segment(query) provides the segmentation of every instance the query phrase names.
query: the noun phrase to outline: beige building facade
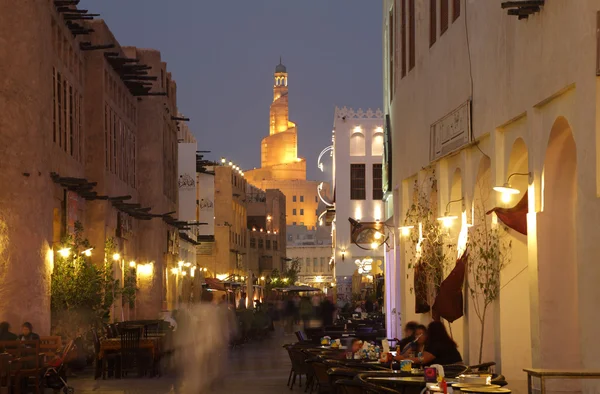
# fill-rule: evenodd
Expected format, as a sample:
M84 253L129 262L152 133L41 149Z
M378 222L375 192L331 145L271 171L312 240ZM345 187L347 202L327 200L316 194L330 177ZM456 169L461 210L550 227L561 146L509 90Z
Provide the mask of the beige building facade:
M414 200L415 183L429 195L433 211L465 218L450 223L447 242L460 244L459 235L473 236L473 228L481 225L486 216L478 213L477 206L511 208L526 194L526 235L510 229L507 236L512 243L510 262L500 273L499 297L488 310L482 359L497 362L496 370L506 376L514 392L526 392L524 367L599 370L597 334L600 267L596 262L600 249L597 239L600 205L598 198L600 188L598 139L599 121L597 17L600 1L547 2L541 7L526 10L515 5L508 14L499 1L453 1L429 2L409 0L384 0L384 104L390 123L386 131L391 139L389 169L393 172L387 188L386 218L392 220L396 229L406 223L406 213ZM387 307L397 331L401 323L416 319L427 322L431 315L414 313L413 270L408 267L415 252L409 241L395 232L395 246L386 263L394 268L394 276L386 285L392 302ZM475 301L465 292L465 316L452 324L452 331L466 362L476 364L481 327L474 311ZM553 383L547 383L547 390L595 392L591 384ZM508 183L520 193L516 195L502 195L491 188Z
M54 256L65 234L72 233L76 222L83 224L84 235L94 247L91 258L96 265L113 259L115 279L122 281L125 269L135 271L139 290L134 308L123 308L117 303L112 311L112 319L157 317L164 305L164 269L177 253L178 232L176 222L176 176L171 182L171 168L176 175L176 123L166 112L176 113L175 88L157 51L122 48L103 21L95 20L74 24L65 22L69 12L58 12L53 2L25 1L0 5L0 40L6 43L0 50L0 66L5 82L0 89L0 108L5 115L0 121L1 159L0 184L0 293L1 297L0 318L17 327L24 321L31 321L39 334L50 334L50 287ZM110 238L115 240L115 256L104 256L105 244ZM25 34L16 34L22 16L32 24ZM170 152L162 143L172 138L174 150ZM156 76L156 81L139 81L146 76ZM160 143L148 136L161 135Z
M267 276L275 269L281 271L285 263L285 221L286 203L285 198L279 190L261 190L252 186L246 181L244 172L232 163L225 162L204 167L198 174L198 192L199 222L208 224L199 227L199 231L196 262L206 277L216 278L222 280L237 277L252 278L257 286L259 278Z
M319 198L317 189L321 182L306 180L306 159L298 157L297 144L298 134L296 124L289 120L288 81L288 75L286 67L281 62L276 67L274 75L273 100L270 109L270 126L269 135L261 140L261 168L246 171L245 176L250 184L263 190L272 189L279 189L287 198L287 224L304 225L310 228L315 228L317 224ZM328 193L327 186L323 186L323 194Z

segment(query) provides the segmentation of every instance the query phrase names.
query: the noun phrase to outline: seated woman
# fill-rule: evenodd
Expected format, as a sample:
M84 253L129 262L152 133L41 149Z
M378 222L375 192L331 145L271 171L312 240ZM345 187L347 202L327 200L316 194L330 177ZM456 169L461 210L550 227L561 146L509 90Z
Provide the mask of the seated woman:
M444 325L440 322L434 321L429 324L426 334L420 337L419 341L424 341L424 347L422 352L415 357L406 357L400 356L397 360L408 359L419 365L426 366L434 364L447 365L451 364L462 363L462 358L457 348L456 344L448 334Z
M423 351L426 337L427 328L423 324L418 324L415 330L413 341L406 344L401 349L400 357L405 358L415 357Z

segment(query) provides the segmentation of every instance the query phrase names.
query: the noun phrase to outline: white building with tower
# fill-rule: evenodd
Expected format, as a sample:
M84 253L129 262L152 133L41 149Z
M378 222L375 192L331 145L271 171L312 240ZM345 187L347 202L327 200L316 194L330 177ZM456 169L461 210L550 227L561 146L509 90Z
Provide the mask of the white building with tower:
M351 301L353 293L365 296L365 292L375 294L377 287L377 280L383 272L384 254L387 240L383 215L382 167L383 155L383 116L381 110L373 111L354 110L345 107L335 109L333 137L333 188L335 217L333 221L332 233L334 253L334 270L336 278L338 301Z

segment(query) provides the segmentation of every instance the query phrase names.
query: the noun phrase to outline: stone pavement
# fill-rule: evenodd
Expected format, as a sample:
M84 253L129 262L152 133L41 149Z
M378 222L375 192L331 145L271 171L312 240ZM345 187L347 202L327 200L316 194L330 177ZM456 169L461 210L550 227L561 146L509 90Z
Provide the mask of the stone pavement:
M294 342L296 338L292 335L286 335L278 334L264 341L245 345L232 351L223 384L210 391L210 394L278 394L290 392L286 385L291 365L286 351L282 348L282 344ZM68 383L75 388L76 394L160 394L175 393L177 378L170 376L165 376L158 378L136 378L95 380L91 377L81 377L71 378ZM302 392L297 389L293 391Z

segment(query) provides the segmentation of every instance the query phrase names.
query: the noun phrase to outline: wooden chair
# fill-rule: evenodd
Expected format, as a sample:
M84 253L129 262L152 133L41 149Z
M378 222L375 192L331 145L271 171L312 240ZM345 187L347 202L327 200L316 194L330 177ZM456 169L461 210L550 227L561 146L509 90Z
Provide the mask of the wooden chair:
M8 353L0 353L0 394L9 394L12 386L12 382L10 370L10 361L14 358Z
M29 386L30 381L34 381L34 392L38 394L40 393L42 379L41 378L44 366L43 365L44 354L40 352L40 340L36 340L32 341L18 341L18 356L10 361L10 373L14 376L15 388L15 394L20 394L21 386L24 388Z
M95 372L94 379L98 379L101 376L104 381L109 373L111 365L112 367L113 375L117 378L121 378L120 363L120 354L117 352L109 352L105 351L101 358L100 355L100 350L101 346L99 337L98 332L94 329L92 332L94 344Z
M140 376L141 375L140 354L140 341L143 329L143 327L137 326L139 327L130 326L121 330L121 370L122 376L127 376L128 372L137 371Z

